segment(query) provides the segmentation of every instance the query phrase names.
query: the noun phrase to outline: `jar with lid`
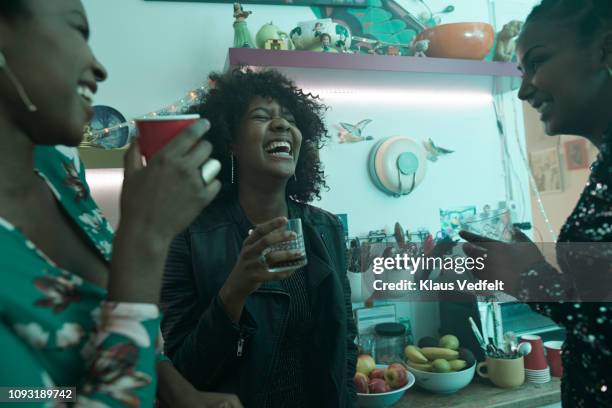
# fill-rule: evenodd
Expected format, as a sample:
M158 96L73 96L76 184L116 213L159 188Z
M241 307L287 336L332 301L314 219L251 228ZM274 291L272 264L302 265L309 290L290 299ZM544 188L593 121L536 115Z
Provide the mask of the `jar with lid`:
M375 331L376 335L375 342L375 359L378 364L391 364L396 362L400 362L404 360L405 336L405 326L399 323L380 323L375 326Z

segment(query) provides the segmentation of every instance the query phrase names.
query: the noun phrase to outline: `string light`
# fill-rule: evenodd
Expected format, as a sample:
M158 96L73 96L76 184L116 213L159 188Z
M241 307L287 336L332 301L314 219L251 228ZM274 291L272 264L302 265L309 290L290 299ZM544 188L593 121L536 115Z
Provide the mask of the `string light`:
M149 113L144 116L164 116L179 113L185 113L193 106L202 102L207 92L207 87L203 85L191 90L181 99L163 108ZM101 129L92 130L89 124L84 127L84 140L81 146L100 146L99 142L102 138L107 137L110 133L127 127L129 130L129 135L128 140L131 140L135 135L135 120L130 120L125 122Z

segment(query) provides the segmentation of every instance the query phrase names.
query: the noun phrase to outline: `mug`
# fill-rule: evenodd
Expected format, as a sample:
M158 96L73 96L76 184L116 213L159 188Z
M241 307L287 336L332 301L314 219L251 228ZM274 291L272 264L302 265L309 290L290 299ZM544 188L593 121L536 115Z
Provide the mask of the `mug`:
M487 357L485 361L478 364L476 370L479 376L489 379L495 385L502 388L510 388L517 387L523 384L525 379L524 362L523 357L512 359L500 359ZM481 371L482 367L486 367L486 372Z
M323 41L324 34L329 37L329 47L349 48L351 41L351 35L347 26L334 22L331 18L306 21L300 23L288 34L297 50L315 50L322 47Z

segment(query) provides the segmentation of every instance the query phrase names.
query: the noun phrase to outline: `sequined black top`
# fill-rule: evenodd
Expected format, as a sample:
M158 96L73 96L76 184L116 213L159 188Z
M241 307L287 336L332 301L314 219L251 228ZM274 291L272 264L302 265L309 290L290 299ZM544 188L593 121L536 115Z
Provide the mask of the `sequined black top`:
M549 317L566 329L567 336L562 353L564 372L562 382L562 401L564 407L579 408L612 407L612 306L610 302L612 294L612 252L606 243L612 242L612 134L600 147L600 155L594 165L588 182L574 210L562 228L557 245L557 256L561 271L557 271L551 265L540 265L522 274L522 288L521 299L532 299L541 298L562 300L572 298L570 291L580 294L582 288L598 287L598 298L609 302L562 302L530 303L532 308ZM593 286L593 281L601 284Z

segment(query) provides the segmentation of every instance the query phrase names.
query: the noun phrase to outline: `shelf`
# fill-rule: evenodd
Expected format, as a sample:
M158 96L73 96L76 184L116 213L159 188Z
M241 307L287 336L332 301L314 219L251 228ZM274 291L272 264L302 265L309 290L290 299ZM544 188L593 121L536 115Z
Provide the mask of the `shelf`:
M115 168L123 168L123 157L128 148L122 149L111 149L107 150L98 148L86 147L79 147L79 155L83 162L86 169Z
M244 65L256 67L274 67L285 73L296 81L302 87L309 89L355 90L373 88L380 90L479 90L491 92L495 83L495 94L517 89L520 84L520 72L514 63L437 58L402 57L392 56L295 51L269 50L242 48L230 48L226 62L226 68Z

